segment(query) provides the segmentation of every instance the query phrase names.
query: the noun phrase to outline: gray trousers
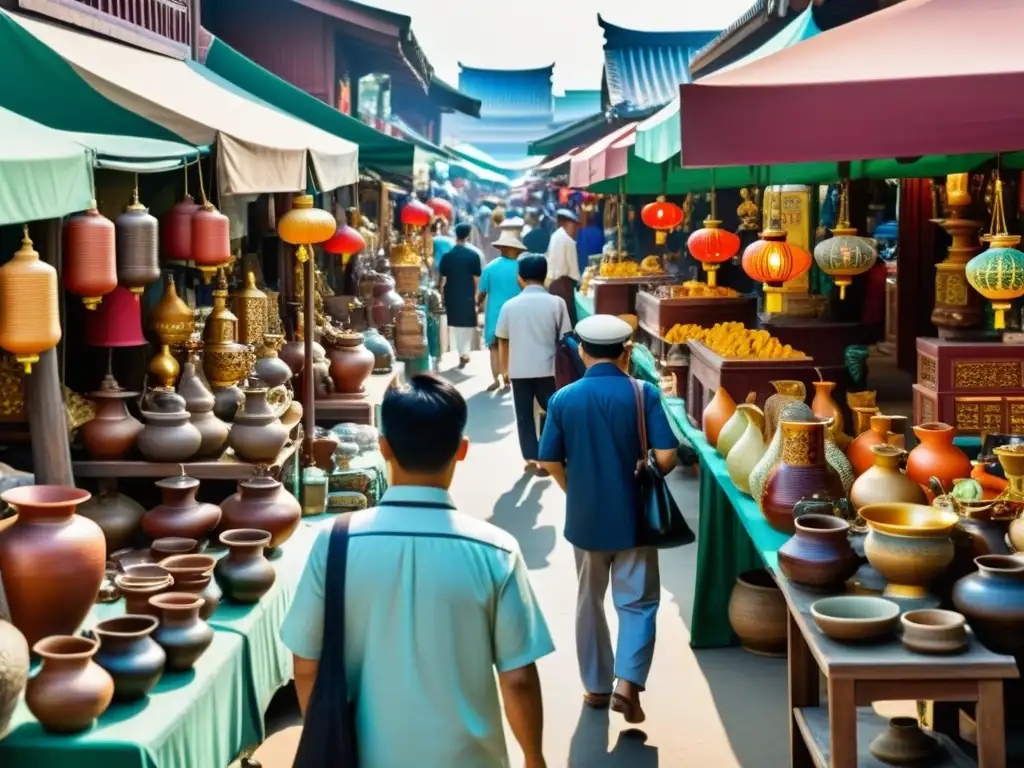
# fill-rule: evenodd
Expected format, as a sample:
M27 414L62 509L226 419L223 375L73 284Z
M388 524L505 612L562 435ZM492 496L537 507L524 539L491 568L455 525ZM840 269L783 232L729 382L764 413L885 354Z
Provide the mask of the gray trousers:
M581 678L586 691L593 693L608 693L612 691L615 678L631 682L643 690L649 673L654 651L657 613L660 601L660 583L658 550L645 547L617 552L596 552L574 549L578 580L576 627L577 655ZM610 579L619 627L616 647L613 653L604 604Z

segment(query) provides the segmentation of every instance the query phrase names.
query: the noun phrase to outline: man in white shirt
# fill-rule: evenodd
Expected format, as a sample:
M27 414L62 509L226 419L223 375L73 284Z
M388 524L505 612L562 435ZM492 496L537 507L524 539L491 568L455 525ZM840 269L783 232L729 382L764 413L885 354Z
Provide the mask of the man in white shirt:
M526 462L525 471L545 477L548 472L538 466L538 433L534 418L534 402L538 404L541 410L546 410L548 401L555 391L555 360L557 345L562 336L571 330L570 318L564 301L545 290L544 285L548 264L544 256L526 253L518 259L519 279L524 291L502 305L495 333L499 343L500 361L511 382L521 451Z
M546 255L548 263L547 286L551 294L562 297L569 313L570 322L575 326L576 320L574 291L580 279L576 242L574 238L578 223L578 217L569 209L560 209L555 213L559 228L551 235Z

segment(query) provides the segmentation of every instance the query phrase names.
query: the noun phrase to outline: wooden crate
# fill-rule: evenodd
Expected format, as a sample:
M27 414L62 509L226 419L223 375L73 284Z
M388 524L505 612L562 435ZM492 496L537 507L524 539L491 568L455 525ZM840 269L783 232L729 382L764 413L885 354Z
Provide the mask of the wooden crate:
M724 322L740 322L749 328L755 328L757 320L757 297L713 298L661 298L650 292L642 290L637 293L635 307L640 327L652 335L664 337L675 324L696 324L706 328Z
M1024 432L1024 394L1019 390L1013 395L992 391L972 392L968 394L952 392L937 392L916 382L913 386L913 414L914 424L933 422L944 422L954 426L960 435L978 435L984 432L1002 432L1018 434Z
M1024 386L1024 345L1006 344L998 342L956 341L934 338L919 338L916 345L917 355L917 381L921 386L939 393L962 395L986 395L992 393L1020 393Z

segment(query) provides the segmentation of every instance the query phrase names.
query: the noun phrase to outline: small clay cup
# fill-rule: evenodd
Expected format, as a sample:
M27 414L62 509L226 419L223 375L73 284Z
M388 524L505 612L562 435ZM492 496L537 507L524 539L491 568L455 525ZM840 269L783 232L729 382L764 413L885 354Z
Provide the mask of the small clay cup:
M150 606L149 599L154 596L172 589L174 582L173 578L169 573L162 582L154 582L140 583L132 581L123 574L118 574L115 578L115 583L125 599L126 612L135 615L146 615L159 616L158 612Z
M905 612L901 618L903 633L902 640L905 647L914 652L926 654L952 654L964 651L968 645L965 617L956 611L938 609L921 609Z

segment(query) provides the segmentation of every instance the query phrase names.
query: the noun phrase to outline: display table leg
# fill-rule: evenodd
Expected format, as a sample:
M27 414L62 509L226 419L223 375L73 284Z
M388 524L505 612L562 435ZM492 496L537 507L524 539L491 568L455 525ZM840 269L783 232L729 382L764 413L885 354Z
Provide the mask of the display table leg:
M977 743L979 768L1006 768L1006 737L1004 719L1003 684L1000 680L987 680L978 682L979 698L977 708Z
M819 671L816 663L794 617L790 613L788 620L788 693L790 716L790 751L792 768L811 768L815 765L809 749L797 726L794 712L799 707L817 707L820 703L819 686Z
M857 715L854 691L855 685L852 679L828 679L828 699L831 763L830 768L856 768L858 764L857 745Z

